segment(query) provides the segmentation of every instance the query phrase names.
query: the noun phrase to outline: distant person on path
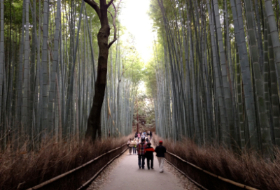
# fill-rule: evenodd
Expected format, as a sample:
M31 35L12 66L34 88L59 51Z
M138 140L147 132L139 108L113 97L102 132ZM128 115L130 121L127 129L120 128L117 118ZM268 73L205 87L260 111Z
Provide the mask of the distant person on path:
M145 139L146 135L145 137L144 131L141 136L142 139Z
M164 171L163 167L164 165L164 157L166 152L166 148L162 145L163 143L163 142L161 139L159 142L159 146L157 146L155 150L157 158L158 158L159 165L160 171L160 173L163 173Z
M146 149L145 139L142 139L141 144L140 142L137 146L138 156L138 161L139 169L142 169L140 168L144 169L145 163L145 147Z
M136 154L137 141L136 137L131 143L133 151L133 154Z
M147 136L150 141L150 131L147 131Z
M146 138L146 131L145 131L141 134L144 135Z
M146 144L150 142L148 137L145 138Z
M151 142L147 143L147 146L145 150L146 150L145 156L147 159L147 163L148 171L150 168L153 169L153 163L154 157L153 152L155 151L153 147L151 147L151 143L149 143ZM151 166L150 164L151 162Z
M131 146L132 141L131 143L131 137L127 143L127 145L129 149L129 154L131 154L132 150L132 144Z

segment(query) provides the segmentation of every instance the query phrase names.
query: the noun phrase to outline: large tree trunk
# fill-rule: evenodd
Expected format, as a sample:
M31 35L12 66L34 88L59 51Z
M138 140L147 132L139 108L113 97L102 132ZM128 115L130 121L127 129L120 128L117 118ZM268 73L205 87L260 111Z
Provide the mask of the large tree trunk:
M101 138L101 110L104 98L105 90L106 86L107 70L107 65L108 55L109 49L108 40L110 33L110 29L108 21L107 12L107 8L106 1L101 0L100 3L100 12L99 16L101 24L101 27L98 34L97 39L98 37L99 55L98 60L97 79L95 83L95 92L93 100L93 103L88 120L88 125L86 133L86 139L90 139L93 141L95 141L97 133L98 133L98 138Z

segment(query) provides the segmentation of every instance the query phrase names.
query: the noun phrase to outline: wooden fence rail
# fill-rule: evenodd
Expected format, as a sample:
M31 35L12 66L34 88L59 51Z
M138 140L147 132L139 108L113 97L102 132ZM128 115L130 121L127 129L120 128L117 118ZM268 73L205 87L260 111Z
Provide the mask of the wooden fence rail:
M166 157L165 157L168 162L187 177L199 187L202 189L206 189L213 190L211 189L224 190L241 190L245 189L250 190L256 190L258 189L239 183L234 181L214 174L199 167L189 162L184 160L178 156L174 154L167 151Z
M107 152L99 156L80 166L67 172L53 178L33 187L26 190L39 190L37 189L44 190L63 189L72 190L83 189L90 185L90 182L96 178L100 172L102 172L112 161L118 157L124 152L128 149L127 148L126 144L121 145L123 146L118 147ZM108 163L106 164L104 166L104 163Z

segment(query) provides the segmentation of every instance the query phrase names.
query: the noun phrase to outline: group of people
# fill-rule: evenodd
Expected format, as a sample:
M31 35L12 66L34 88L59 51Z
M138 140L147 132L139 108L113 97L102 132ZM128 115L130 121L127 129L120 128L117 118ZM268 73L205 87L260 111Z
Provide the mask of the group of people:
M142 131L138 132L140 133L136 132L135 135L134 139L131 138L127 143L127 144L129 148L129 153L130 155L133 151L133 154L137 154L137 145L140 144L142 139L144 139L146 143L146 144L151 141L152 137L152 133L153 132L149 131L140 132Z
M149 138L136 138L132 139L129 139L128 143L127 144L129 148L129 154L131 154L133 149L133 154L138 154L138 163L139 169L145 169L145 159L147 159L147 166L148 170L153 169L154 153L155 152L158 159L159 165L160 173L163 173L164 171L163 167L164 165L164 157L166 150L166 149L163 145L163 141L159 141L159 145L154 149L151 145L150 140Z
M146 140L148 138L150 141L152 138L152 131L142 131L144 132L140 131L139 134L137 131L135 134L135 138L138 138L138 140L145 138Z

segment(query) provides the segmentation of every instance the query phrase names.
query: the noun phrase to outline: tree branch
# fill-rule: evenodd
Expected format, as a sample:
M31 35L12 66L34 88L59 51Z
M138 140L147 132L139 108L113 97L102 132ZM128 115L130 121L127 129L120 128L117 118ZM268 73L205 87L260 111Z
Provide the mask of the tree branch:
M112 3L115 11L115 13L114 17L110 11L108 11L111 15L113 20L114 32L114 37L113 41L110 42L108 46L109 49L111 45L117 40L116 33L117 29L116 28L116 23L115 22L117 10L114 4L115 3Z
M107 4L107 8L109 8L109 7L113 2L115 0L109 0L111 1Z
M117 40L116 33L117 32L116 25L116 21L115 23L116 19L117 11L118 11L121 1L121 0L119 2L117 8L115 6L113 2L113 0L109 1L112 2L113 8L114 6L115 13L114 17L110 11L108 11L111 15L113 20L114 32L114 39L109 43L108 47L109 49L111 45Z
M101 17L100 9L97 3L93 0L84 0L87 4L91 6L96 12L99 18L100 21Z

